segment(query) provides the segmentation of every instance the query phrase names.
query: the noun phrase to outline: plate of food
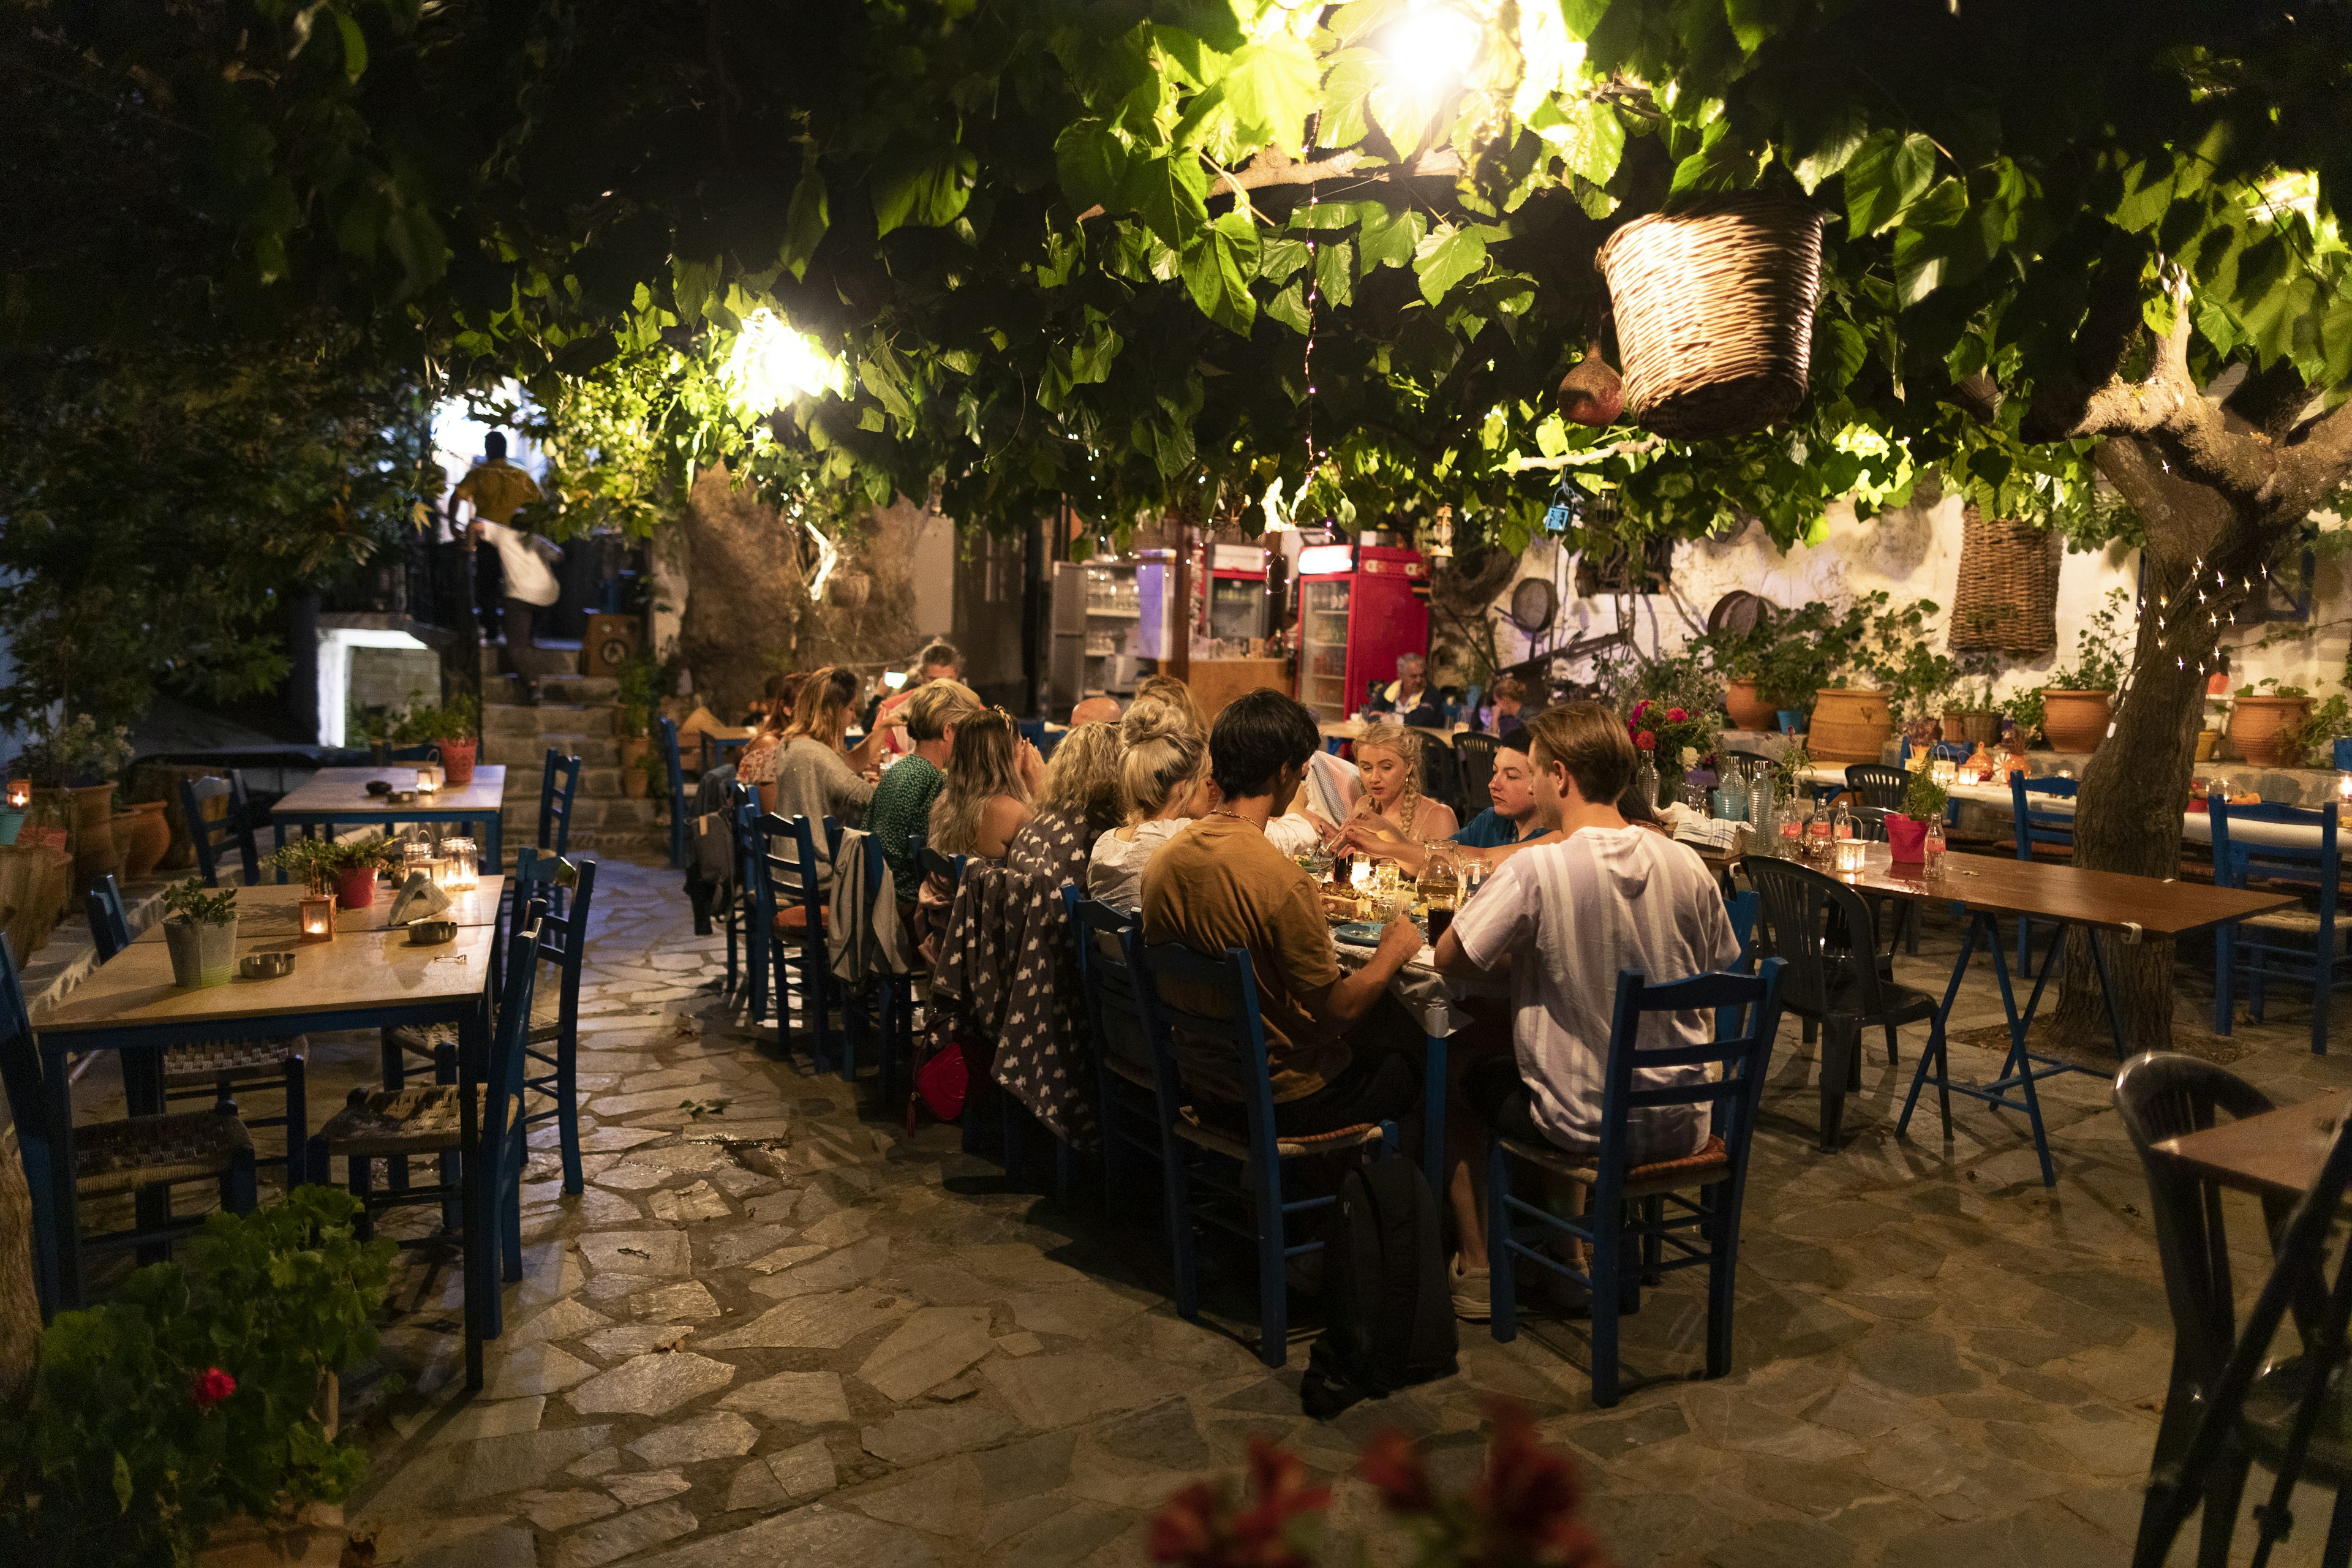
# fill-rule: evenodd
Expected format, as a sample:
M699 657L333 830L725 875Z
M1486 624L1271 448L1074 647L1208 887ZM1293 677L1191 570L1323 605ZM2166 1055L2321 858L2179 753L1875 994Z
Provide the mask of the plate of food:
M1383 928L1379 922L1372 921L1351 921L1337 926L1333 932L1335 941L1342 944L1364 947L1378 947L1381 940Z

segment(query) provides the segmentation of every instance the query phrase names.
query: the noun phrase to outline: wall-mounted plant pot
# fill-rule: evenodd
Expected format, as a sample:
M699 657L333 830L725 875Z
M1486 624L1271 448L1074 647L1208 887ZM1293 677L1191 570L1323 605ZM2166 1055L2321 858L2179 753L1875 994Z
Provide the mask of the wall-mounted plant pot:
M1872 688L1823 689L1816 693L1811 723L1809 752L1819 762L1874 763L1882 760L1885 744L1893 731L1888 693Z
M2043 689L2042 735L2053 750L2065 752L2088 752L2095 751L2105 736L2111 712L2112 694L2106 691L2068 690Z
M1776 726L1776 709L1759 695L1757 683L1754 679L1736 679L1727 683L1726 690L1726 710L1735 727L1744 730L1768 731Z
M437 744L446 786L462 787L471 783L476 770L478 752L478 740L470 738L463 740L444 740Z
M2250 764L2265 767L2285 766L2297 760L2300 732L2312 703L2308 696L2256 695L2237 697L2233 700L2228 732L2231 744Z

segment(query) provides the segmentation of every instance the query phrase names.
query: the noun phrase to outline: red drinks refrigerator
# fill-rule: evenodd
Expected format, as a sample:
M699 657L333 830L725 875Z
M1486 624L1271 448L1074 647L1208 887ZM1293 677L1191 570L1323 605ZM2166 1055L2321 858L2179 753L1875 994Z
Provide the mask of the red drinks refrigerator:
M1263 546L1218 543L1199 548L1195 555L1195 572L1206 592L1208 609L1206 633L1212 637L1237 645L1269 635L1270 605L1266 590L1267 552Z
M1397 658L1405 654L1425 655L1428 647L1427 562L1412 549L1339 543L1303 547L1298 558L1299 598L1298 699L1323 722L1339 722L1363 707L1371 683L1395 680Z

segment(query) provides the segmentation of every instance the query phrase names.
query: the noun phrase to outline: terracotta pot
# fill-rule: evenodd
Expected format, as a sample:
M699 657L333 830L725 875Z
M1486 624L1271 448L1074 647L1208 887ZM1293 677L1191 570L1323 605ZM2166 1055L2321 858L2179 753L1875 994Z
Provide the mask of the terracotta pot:
M650 791L650 780L642 767L625 765L622 771L622 784L625 796L635 801L646 798Z
M446 784L455 787L462 787L471 783L476 770L479 740L469 738L462 741L442 741L438 745Z
M636 769L642 758L651 751L652 742L648 736L640 735L622 739L618 743L618 763L625 772Z
M123 848L124 878L133 882L151 876L171 845L171 830L163 800L134 802L131 813L116 818L116 837Z
M114 786L110 784L34 790L36 805L45 800L57 805L68 829L70 851L73 857L74 890L82 891L107 874L121 876L121 858L113 830L111 799Z
M2195 761L2201 763L2211 761L2221 737L2220 731L2209 729L2200 731L2196 738Z
M2095 752L2105 736L2111 710L2112 694L2105 691L2042 689L2043 705L2042 735L2053 750L2069 752Z
M1925 856L1924 847L1928 824L1905 816L1894 815L1885 819L1890 849L1890 862L1895 864L1923 864Z
M1737 679L1727 683L1726 690L1726 710L1735 727L1748 731L1769 731L1776 728L1776 709L1758 694L1757 681L1750 679Z
M1824 689L1817 691L1810 726L1809 752L1817 762L1874 763L1882 760L1885 743L1893 731L1886 691L1854 688Z
M2308 696L2240 696L2234 699L2227 733L2232 745L2250 764L2266 767L2290 766L2300 760L2300 734L2312 703Z
M337 902L340 908L352 910L369 908L374 900L377 875L375 868L371 867L340 870L334 874Z

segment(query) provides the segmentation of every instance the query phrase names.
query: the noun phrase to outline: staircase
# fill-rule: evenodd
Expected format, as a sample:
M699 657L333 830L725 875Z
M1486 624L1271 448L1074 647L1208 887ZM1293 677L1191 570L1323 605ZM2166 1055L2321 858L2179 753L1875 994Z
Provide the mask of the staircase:
M504 765L508 771L501 814L508 852L537 842L540 799L546 752L551 747L583 763L574 800L570 844L572 850L667 852L667 830L656 827L655 800L627 798L623 790L617 735L616 682L611 679L565 675L542 679L541 705L525 705L519 679L499 673L499 648L483 648L481 683L484 699L481 762Z

